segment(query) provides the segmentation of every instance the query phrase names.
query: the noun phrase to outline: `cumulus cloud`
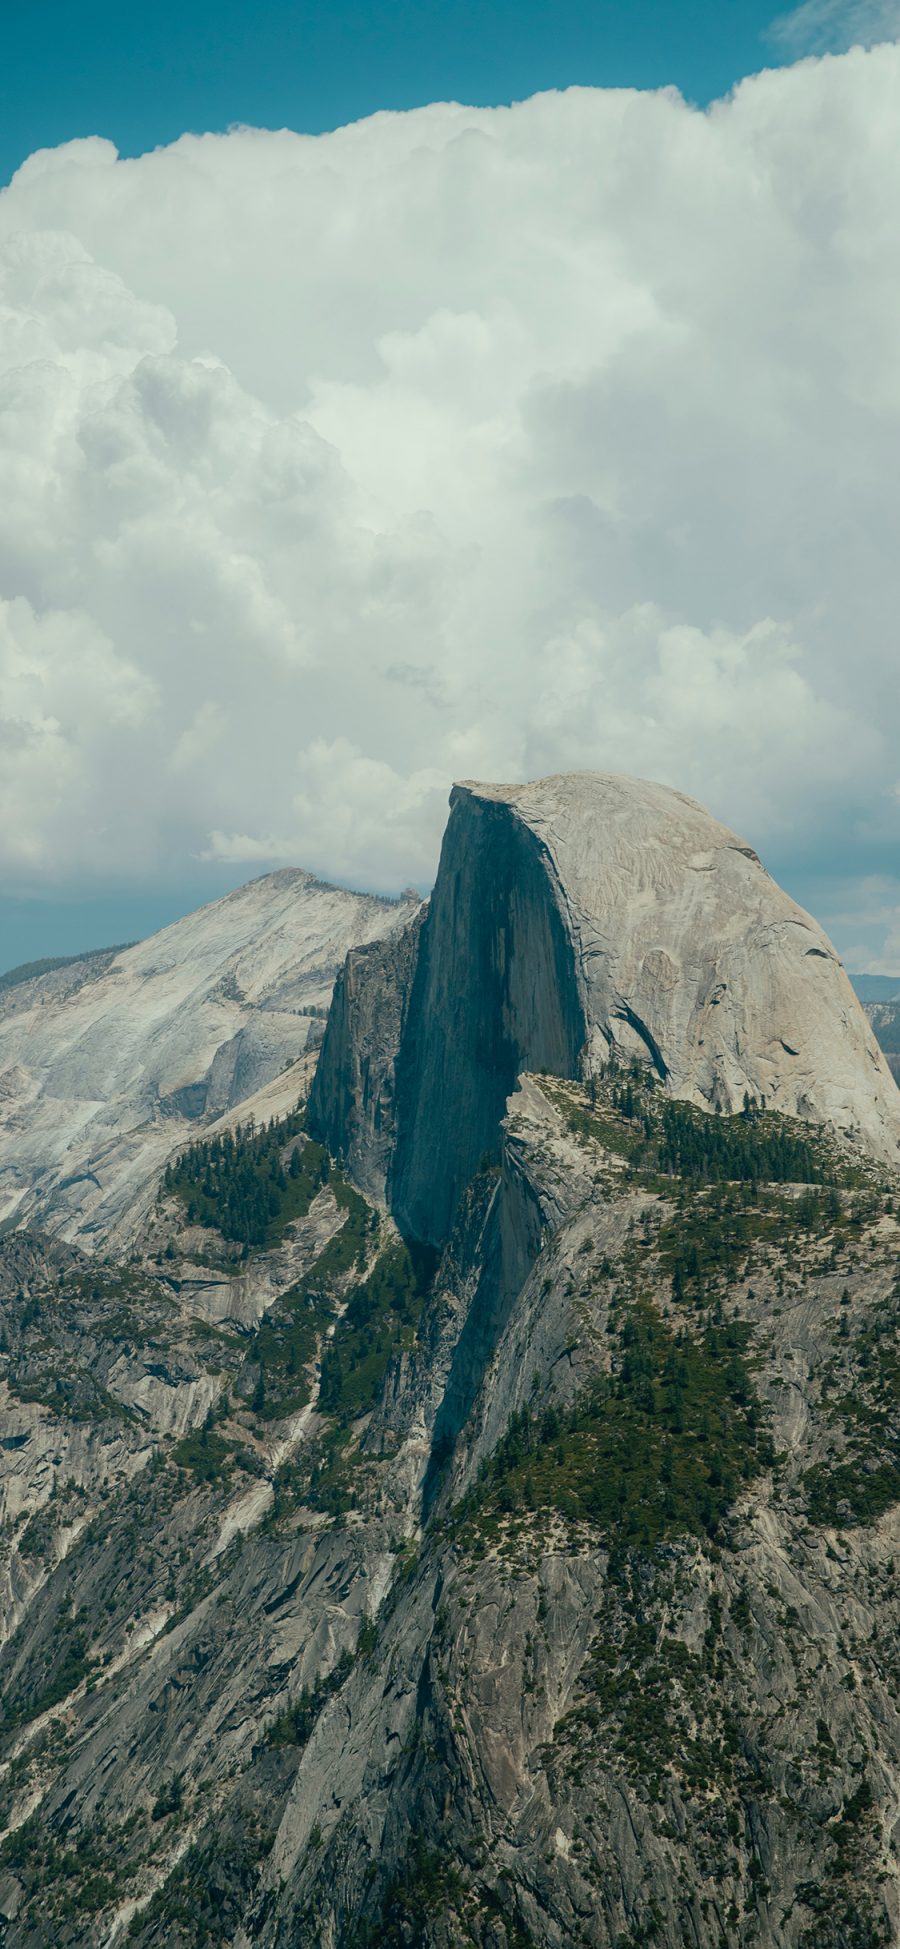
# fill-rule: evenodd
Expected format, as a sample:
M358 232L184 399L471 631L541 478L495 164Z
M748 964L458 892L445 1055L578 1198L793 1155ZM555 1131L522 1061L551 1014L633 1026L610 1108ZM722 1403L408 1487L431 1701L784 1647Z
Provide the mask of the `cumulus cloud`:
M895 872L900 689L896 681L900 262L900 49L884 47L758 76L703 114L675 95L573 90L496 111L440 105L312 138L242 129L123 161L99 138L31 157L0 201L0 864L8 885L78 875L182 875L196 859L260 869L289 858L359 884L428 884L453 776L513 778L577 765L636 771L679 784L751 836L790 879Z
M843 52L854 46L868 47L900 38L900 0L803 0L803 4L773 20L766 37L789 54Z

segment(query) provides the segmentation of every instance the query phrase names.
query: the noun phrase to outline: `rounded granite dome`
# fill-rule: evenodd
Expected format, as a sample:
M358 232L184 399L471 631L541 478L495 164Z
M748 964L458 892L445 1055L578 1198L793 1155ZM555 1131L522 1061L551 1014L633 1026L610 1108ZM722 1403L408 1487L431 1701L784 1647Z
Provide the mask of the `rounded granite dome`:
M436 1244L446 1238L465 1187L483 1159L495 1154L509 1097L523 1071L576 1077L600 1073L612 1060L636 1058L653 1067L665 1090L714 1111L737 1112L748 1094L775 1110L834 1127L887 1163L900 1161L900 1094L833 948L817 924L776 885L751 847L691 800L665 786L616 775L576 773L514 786L466 782L455 786L433 895L404 936L351 955L337 989L310 1104L313 1125L371 1195L385 1197L402 1230Z
M690 798L663 785L615 774L574 773L509 787L465 782L453 790L454 817L466 819L499 812L532 834L571 942L586 1030L586 1067L597 1068L613 1050L651 1062L672 1093L723 1111L741 1108L745 1092L764 1097L771 1107L833 1125L860 1138L879 1155L896 1159L900 1142L900 1096L838 957L819 925L774 882L751 847Z

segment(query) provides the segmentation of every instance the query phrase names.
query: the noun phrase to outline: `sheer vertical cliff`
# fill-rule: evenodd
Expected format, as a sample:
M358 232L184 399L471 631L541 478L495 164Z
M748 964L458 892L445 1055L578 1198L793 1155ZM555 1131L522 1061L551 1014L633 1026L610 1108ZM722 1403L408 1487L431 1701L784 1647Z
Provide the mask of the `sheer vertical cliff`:
M396 930L386 939L349 952L335 984L326 1034L313 1080L309 1108L310 1123L335 1156L347 1164L363 1192L382 1200L392 1155L396 1122L397 1059L403 1040L416 974L420 932L425 914L424 907L401 929Z
M690 800L666 787L622 777L579 773L522 786L457 785L432 899L399 951L395 943L349 962L328 1027L311 1104L312 1122L367 1188L384 1185L400 1229L433 1242L444 1240L462 1189L483 1154L493 1151L508 1094L525 1068L576 1078L601 1074L609 1060L638 1060L672 1095L720 1111L739 1111L746 1096L856 1136L873 1155L900 1157L900 1095L834 949L816 923L774 883L750 847Z
M506 808L459 787L455 794L434 891L422 932L412 993L397 1060L397 1126L389 1177L390 1202L402 1230L437 1243L445 1238L463 1188L484 1154L495 1152L507 1098L523 1068L544 1069L560 1075L576 1074L586 1033L573 948L544 848L524 823L509 818Z
M630 780L584 777L520 787L457 787L432 902L348 954L333 999L305 1131L302 1116L187 1153L125 1265L24 1233L0 1240L0 1934L5 1949L652 1949L891 1949L900 1937L900 1099L827 941L735 837L680 795ZM245 1251L233 1222L249 1197L258 1221Z

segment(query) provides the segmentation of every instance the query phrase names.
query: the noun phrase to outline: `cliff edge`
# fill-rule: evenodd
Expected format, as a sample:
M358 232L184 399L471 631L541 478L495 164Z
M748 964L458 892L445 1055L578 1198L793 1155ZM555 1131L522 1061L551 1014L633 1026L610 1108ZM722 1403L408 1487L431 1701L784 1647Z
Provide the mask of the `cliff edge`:
M348 1162L368 1191L383 1194L403 1230L435 1244L445 1240L464 1185L494 1147L508 1097L523 1069L588 1079L616 1060L639 1059L672 1095L721 1112L740 1110L746 1093L780 1111L831 1126L887 1162L900 1157L900 1094L832 945L816 922L773 881L750 846L686 796L661 785L617 775L577 773L519 785L455 785L435 887L424 921L417 919L404 955L358 957L339 985L310 1106L314 1124L329 1146Z

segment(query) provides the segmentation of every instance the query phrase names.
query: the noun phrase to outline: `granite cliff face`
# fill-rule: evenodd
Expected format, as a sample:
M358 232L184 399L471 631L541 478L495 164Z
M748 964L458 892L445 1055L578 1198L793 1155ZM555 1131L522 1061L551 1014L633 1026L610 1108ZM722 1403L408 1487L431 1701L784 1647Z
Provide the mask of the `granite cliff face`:
M816 923L773 883L751 848L678 792L629 778L580 774L518 787L456 786L435 889L427 914L405 946L402 971L374 956L349 970L328 1030L311 1103L312 1120L335 1153L350 1160L369 1190L382 1185L400 1227L435 1243L444 1240L461 1191L483 1155L494 1149L507 1098L523 1068L588 1079L614 1060L637 1060L672 1095L717 1111L737 1112L746 1095L857 1137L873 1154L895 1161L900 1153L900 1101L892 1076L833 948Z
M128 1246L146 1220L164 1164L193 1134L253 1098L256 1117L278 1113L294 1105L303 1075L286 1075L320 1036L335 976L353 944L379 939L405 924L417 902L394 903L323 885L306 872L290 869L261 878L138 944L108 957L90 957L0 993L0 1224L32 1223L91 1247Z
M897 1094L827 943L726 831L676 794L622 780L572 779L513 789L458 787L431 906L349 954L339 978L307 1118L333 1158L294 1119L261 1139L207 1148L158 1194L127 1264L23 1230L0 1241L0 1941L12 1949L548 1949L889 1949L900 1937L900 1187ZM233 1235L236 1188L250 1186L272 1218L248 1253Z

